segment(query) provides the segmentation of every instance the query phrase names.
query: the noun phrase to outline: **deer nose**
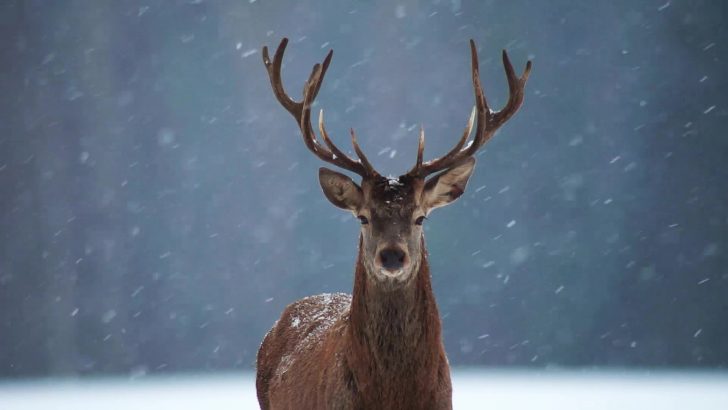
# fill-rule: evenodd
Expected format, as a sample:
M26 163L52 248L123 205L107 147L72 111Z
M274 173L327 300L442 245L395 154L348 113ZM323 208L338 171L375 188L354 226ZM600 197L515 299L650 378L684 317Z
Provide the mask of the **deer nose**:
M404 251L399 248L386 248L380 251L379 256L380 262L383 268L390 271L395 271L400 269L404 266L406 255Z

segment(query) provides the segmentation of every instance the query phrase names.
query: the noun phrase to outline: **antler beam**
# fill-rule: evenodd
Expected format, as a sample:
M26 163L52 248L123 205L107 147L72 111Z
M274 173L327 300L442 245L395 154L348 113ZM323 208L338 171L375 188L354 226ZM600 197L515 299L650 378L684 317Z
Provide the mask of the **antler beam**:
M424 147L424 132L421 131L419 140L418 149L417 163L407 174L411 176L423 178L433 173L459 165L466 159L472 156L493 136L497 129L515 114L523 103L525 86L531 71L532 65L531 60L527 62L524 72L519 78L516 74L507 53L503 49L502 57L509 88L509 98L503 109L495 112L491 111L484 95L480 80L478 58L475 42L471 38L470 42L472 79L476 103L462 137L458 142L448 153L441 157L427 162L422 163L422 159ZM468 145L466 142L472 129L474 117L478 119L474 138Z
M298 124L305 144L309 150L322 160L365 177L378 175L358 145L355 134L351 132L353 146L359 160L353 159L337 148L326 133L323 122L323 109L319 116L319 127L325 146L320 144L311 125L311 106L318 93L333 55L333 50L329 51L322 63L314 65L310 75L304 86L302 101L294 101L285 91L281 77L281 68L285 49L288 43L288 38L283 38L275 52L272 62L269 56L268 47L264 46L262 52L264 64L268 73L275 96L279 102L294 118Z

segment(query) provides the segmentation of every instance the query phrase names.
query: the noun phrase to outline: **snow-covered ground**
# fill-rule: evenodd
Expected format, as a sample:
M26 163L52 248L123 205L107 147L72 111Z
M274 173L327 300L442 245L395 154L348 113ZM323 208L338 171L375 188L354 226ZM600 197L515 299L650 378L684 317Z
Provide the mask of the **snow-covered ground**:
M581 409L636 409L728 409L728 373L636 372L559 371L555 372L478 370L454 370L454 409ZM252 373L208 376L146 377L132 380L124 379L104 379L77 381L48 380L0 383L0 410L79 410L92 409L117 410L126 409L143 410L256 409L257 404Z

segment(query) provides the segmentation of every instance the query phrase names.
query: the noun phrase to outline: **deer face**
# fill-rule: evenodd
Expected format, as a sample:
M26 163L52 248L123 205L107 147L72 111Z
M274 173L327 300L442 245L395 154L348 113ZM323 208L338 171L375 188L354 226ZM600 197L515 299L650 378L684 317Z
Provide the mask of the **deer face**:
M432 209L448 204L462 195L475 163L474 155L519 108L523 102L525 85L531 71L531 61L527 63L522 76L516 74L505 50L502 55L509 91L508 101L502 110L492 111L484 96L480 81L476 44L470 40L472 81L475 99L475 104L464 132L453 148L445 156L423 163L424 131L420 132L416 164L409 172L396 179L385 178L375 171L358 144L355 132L351 131L352 144L358 159L352 158L337 147L325 131L322 109L318 123L321 140L316 137L311 121L311 109L331 60L333 51L329 52L321 63L315 65L304 87L302 100L296 101L285 92L281 77L282 58L288 41L284 37L271 60L267 46L262 49L263 61L269 76L275 97L294 118L301 131L306 147L321 160L360 175L362 179L361 186L343 174L324 168L319 169L320 183L327 198L336 206L352 212L362 223L361 232L363 262L368 273L377 280L403 283L408 281L418 269L423 253L423 241L422 222ZM467 142L476 121L475 136Z
M423 253L423 222L432 209L449 204L463 194L476 160L470 157L462 164L446 171L428 180L405 174L396 179L391 179L380 176L364 178L360 186L347 176L322 167L319 172L320 184L327 199L337 207L350 211L357 217L361 224L361 253L366 270L373 280L401 283L407 283L418 270Z

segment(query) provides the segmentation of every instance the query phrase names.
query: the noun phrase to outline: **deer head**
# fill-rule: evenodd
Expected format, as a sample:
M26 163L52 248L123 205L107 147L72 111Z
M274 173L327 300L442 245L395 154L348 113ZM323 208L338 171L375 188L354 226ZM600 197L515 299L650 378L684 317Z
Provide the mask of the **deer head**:
M319 90L333 54L333 50L329 52L322 63L315 65L304 87L302 101L294 101L285 93L281 79L281 65L288 40L283 38L271 61L267 47L263 47L263 58L276 98L298 123L306 146L321 160L361 176L361 184L357 183L344 174L325 168L319 170L320 184L327 199L336 206L353 213L361 223L361 259L371 280L396 286L408 283L417 271L424 254L423 222L432 210L451 203L463 194L475 164L474 155L521 106L524 96L524 88L532 67L529 60L521 77L517 76L504 49L502 56L509 87L509 98L504 108L495 112L489 108L480 83L477 52L474 40L470 41L473 86L475 95L475 104L464 132L453 148L445 156L423 163L424 143L424 131L420 130L416 163L412 169L397 178L388 178L381 175L373 168L357 142L356 134L351 129L351 140L357 159L344 154L332 141L324 128L323 109L319 114L318 127L324 144L319 143L311 124L311 106ZM474 139L468 142L474 123L477 123Z

